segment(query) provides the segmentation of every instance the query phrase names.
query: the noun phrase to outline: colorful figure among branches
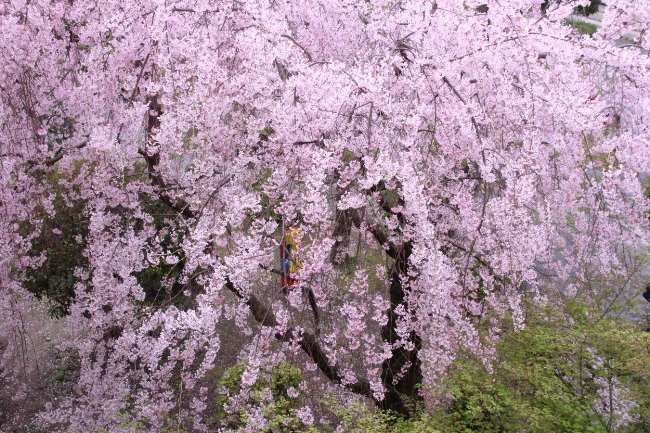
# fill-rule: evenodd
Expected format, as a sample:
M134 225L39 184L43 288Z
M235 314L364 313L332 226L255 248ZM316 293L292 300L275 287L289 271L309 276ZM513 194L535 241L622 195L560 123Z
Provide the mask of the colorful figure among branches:
M301 230L298 228L292 228L284 232L283 241L280 246L280 260L281 282L282 287L285 292L287 291L287 287L293 286L295 281L292 276L300 274L301 264L297 256L297 245L301 235Z

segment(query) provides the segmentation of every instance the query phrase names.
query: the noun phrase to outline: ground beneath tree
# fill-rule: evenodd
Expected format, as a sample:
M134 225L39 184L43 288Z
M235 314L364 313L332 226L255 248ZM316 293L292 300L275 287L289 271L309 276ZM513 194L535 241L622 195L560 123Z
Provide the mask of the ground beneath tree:
M19 365L27 365L26 371L17 384L0 380L0 433L50 433L51 429L42 427L38 421L38 414L45 410L48 403L55 407L60 399L81 394L76 384L79 377L79 361L73 351L63 349L74 337L65 319L51 319L46 303L36 302L31 308L23 313L23 321L27 337L27 348L23 359L13 359ZM238 355L244 344L248 343L251 338L242 334L233 321L224 320L220 322L221 334L221 346L218 356L221 373L228 367L236 364ZM26 396L21 399L14 399L20 385L26 385ZM0 343L0 350L5 345Z
M36 415L45 409L47 403L55 404L61 398L75 392L78 375L78 362L73 352L62 350L62 343L68 342L73 338L65 319L54 319L49 316L47 305L37 302L31 308L24 312L22 317L26 335L26 349L22 355L22 359L14 359L13 362L27 367L18 384L0 381L0 433L41 432L47 431L40 428ZM20 386L25 386L26 395L18 400L14 397Z

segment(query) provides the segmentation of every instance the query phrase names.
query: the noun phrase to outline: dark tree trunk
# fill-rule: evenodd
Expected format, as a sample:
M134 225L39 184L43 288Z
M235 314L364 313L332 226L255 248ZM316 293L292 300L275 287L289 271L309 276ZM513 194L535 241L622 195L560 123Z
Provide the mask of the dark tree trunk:
M382 368L382 379L386 390L383 401L377 403L379 407L386 410L391 410L401 415L408 417L414 414L416 403L422 399L418 392L422 379L421 364L417 354L421 348L421 338L413 331L407 338L414 346L414 350L405 350L396 331L398 317L395 312L397 306L404 305L408 311L406 303L403 281L408 273L409 259L411 252L411 243L406 241L396 253L393 265L390 270L390 308L387 313L389 322L382 328L382 340L392 345L398 342L398 347L393 348L392 357L384 362Z
M347 256L350 240L350 236L352 225L352 221L349 215L349 211L347 210L337 212L336 224L334 228L333 235L335 242L332 248L330 256L330 261L335 264L339 265L345 262Z

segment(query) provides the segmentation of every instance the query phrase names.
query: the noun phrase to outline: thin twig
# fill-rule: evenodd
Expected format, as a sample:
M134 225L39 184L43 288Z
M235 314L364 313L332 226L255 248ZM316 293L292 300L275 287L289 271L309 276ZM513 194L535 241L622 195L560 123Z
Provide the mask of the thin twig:
M147 63L151 53L150 51L145 58L139 73L134 87L128 102L132 102L136 94L136 92L138 88L140 79L141 79L144 69Z
M444 83L448 86L465 106L467 104L466 100L463 97L459 92L451 83L447 78L446 76L443 76L442 79Z
M286 38L291 41L303 51L307 58L310 62L314 62L312 56L306 48L289 35L284 34L280 36Z

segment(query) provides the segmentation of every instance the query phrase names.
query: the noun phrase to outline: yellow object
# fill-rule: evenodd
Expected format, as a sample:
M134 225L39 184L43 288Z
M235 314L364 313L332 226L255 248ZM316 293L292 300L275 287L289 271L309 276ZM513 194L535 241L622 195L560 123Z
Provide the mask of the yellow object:
M284 238L284 243L286 254L286 258L289 263L289 273L299 274L301 267L300 261L297 256L298 239L300 238L302 233L300 228L293 228L286 231Z

